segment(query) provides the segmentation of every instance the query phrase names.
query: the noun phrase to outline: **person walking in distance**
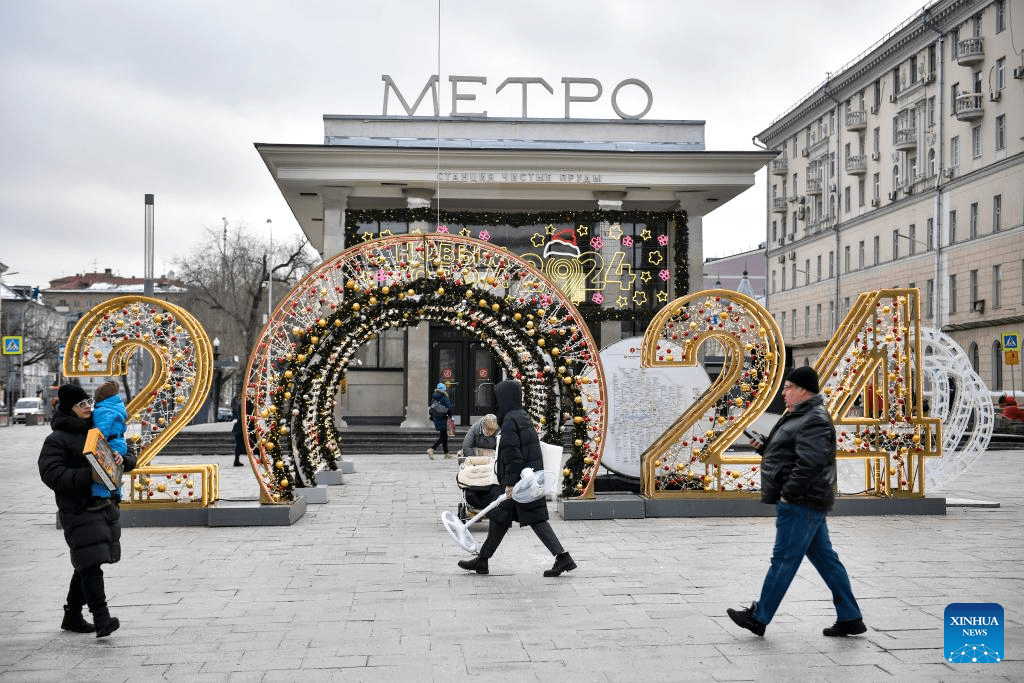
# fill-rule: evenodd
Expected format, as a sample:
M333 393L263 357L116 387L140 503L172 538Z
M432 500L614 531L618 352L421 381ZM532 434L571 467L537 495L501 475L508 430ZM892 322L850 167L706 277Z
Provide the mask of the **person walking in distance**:
M543 459L539 438L529 415L523 407L521 385L515 380L506 380L497 384L494 389L497 406L497 419L500 426L496 470L499 483L509 498L488 513L489 525L488 535L476 558L457 562L460 568L480 574L489 574L488 562L514 521L523 526L529 526L555 558L552 568L543 572L544 577L555 577L578 568L569 553L564 550L548 520L547 502L543 496L529 503L520 503L512 499L513 488L520 479L522 470L528 468L537 471L543 470Z
M446 458L450 456L448 445L448 419L452 406L452 402L448 395L446 385L442 382L438 382L432 395L429 411L429 416L435 428L438 432L438 436L434 443L426 451L429 459L433 460L436 447L441 447Z
M799 367L788 373L783 388L786 411L765 440L750 440L762 457L761 470L761 502L776 505L776 536L770 567L764 580L759 599L748 608L726 611L733 622L759 636L763 636L796 574L804 556L809 559L832 593L838 621L822 631L825 636L833 637L859 635L867 630L853 592L847 571L832 547L826 521L827 512L833 507L837 485L835 428L820 396L819 378L811 367Z

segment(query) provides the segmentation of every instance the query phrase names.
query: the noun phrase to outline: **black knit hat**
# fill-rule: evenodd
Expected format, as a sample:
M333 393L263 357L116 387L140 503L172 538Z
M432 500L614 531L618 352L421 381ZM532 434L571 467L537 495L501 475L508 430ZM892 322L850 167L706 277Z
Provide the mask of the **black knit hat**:
M69 415L73 414L73 407L81 401L89 398L88 394L83 390L81 386L72 384L65 384L58 388L58 410L63 413Z
M820 389L818 376L814 369L808 366L803 366L793 369L786 378L787 381L814 394L819 393Z

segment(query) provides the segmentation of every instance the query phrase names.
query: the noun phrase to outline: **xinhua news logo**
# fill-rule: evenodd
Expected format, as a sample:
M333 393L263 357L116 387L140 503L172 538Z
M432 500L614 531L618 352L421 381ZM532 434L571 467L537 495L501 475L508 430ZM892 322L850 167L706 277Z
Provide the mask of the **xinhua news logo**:
M996 603L952 603L946 607L944 615L944 655L947 662L954 663L998 663L1004 659L1004 611L1002 606Z

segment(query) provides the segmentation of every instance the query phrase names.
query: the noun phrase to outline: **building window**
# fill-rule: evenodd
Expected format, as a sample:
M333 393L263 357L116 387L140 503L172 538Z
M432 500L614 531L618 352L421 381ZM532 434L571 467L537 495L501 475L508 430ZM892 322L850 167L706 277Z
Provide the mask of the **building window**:
M804 326L804 332L805 338L810 337L810 307L805 305Z
M953 136L950 141L950 155L949 164L951 168L958 168L960 161L960 153L959 136Z
M864 207L866 200L866 186L865 179L862 177L857 179L858 187L858 207Z
M873 199L878 200L880 199L880 173L873 173Z
M405 329L386 329L378 333L377 337L368 341L358 348L355 354L356 363L363 369L402 369L405 365Z
M957 274L952 274L948 276L949 298L949 303L948 310L949 314L956 314L957 292Z
M850 246L846 245L844 248L844 272L850 272L851 268L851 255Z
M995 149L998 151L1005 150L1006 144L1005 115L1000 115L995 118Z
M1005 87L1005 58L1000 58L996 60L995 73L995 87L996 91L1002 91Z
M881 262L880 253L880 237L876 235L873 238L873 265L877 265Z
M786 267L784 264L781 269L780 281L781 285L781 291L785 291L786 287L785 288L786 282Z
M829 333L835 328L835 302L831 300L829 302Z
M972 239L976 238L978 233L978 202L974 202L970 204L969 213L969 238Z
M997 309L1001 307L1001 264L992 265L992 308Z
M771 274L772 276L771 292L774 294L777 290L777 278L776 280L777 273L775 269L773 269Z
M956 210L951 210L949 213L949 218L948 227L949 235L948 244L955 244L957 239L956 233L957 229L956 218Z
M908 250L910 255L912 256L916 254L916 247L917 243L916 236L916 224L910 224L908 228L908 238L909 246Z
M797 269L794 263L791 273L791 289L795 289L797 285Z
M786 311L782 311L781 313L780 326L780 330L784 332L786 325L787 315Z
M820 336L822 333L822 306L819 302L816 306L816 335Z
M981 137L981 125L973 127L971 132L972 138L972 156L974 159L978 159L982 156Z
M851 186L845 186L844 191L844 202L845 210L848 214L850 211L852 206L851 195Z
M932 127L935 126L936 120L936 100L935 96L928 97L927 112L928 127Z
M959 83L958 82L951 85L950 91L951 115L955 115L957 112L957 98L960 93ZM956 45L955 42L953 46L954 58L955 58Z
M933 177L937 174L936 161L936 154L934 148L928 150L928 165L927 174L929 177Z
M959 37L959 27L950 30L951 46L951 56L954 60L958 57Z
M992 232L998 232L1001 228L1001 195L995 195L993 198L992 221Z
M862 270L865 266L865 254L866 256L865 247L865 241L861 240L859 243L858 260L858 268Z
M976 342L971 342L968 353L972 368L976 373L979 372L980 360L979 348Z
M816 280L819 281L822 279L822 257L819 253L816 258Z
M828 276L830 279L834 277L835 273L834 272L834 252L829 250L828 255Z
M974 306L974 302L978 301L978 272L976 268L969 271L969 299L972 303L972 307Z
M797 320L796 309L791 309L791 337L796 338L797 336Z
M898 230L892 230L892 260L894 261L898 260L899 256L899 239L900 239Z
M928 218L926 222L926 251L932 250L934 243L935 234L934 233L934 218Z
M804 271L805 279L805 286L810 285L810 259L805 259L805 267Z
M995 17L996 33L999 33L1005 30L1005 4L1004 0L998 0L995 4Z
M928 319L932 319L934 316L934 280L929 279L926 281L925 296L925 314Z

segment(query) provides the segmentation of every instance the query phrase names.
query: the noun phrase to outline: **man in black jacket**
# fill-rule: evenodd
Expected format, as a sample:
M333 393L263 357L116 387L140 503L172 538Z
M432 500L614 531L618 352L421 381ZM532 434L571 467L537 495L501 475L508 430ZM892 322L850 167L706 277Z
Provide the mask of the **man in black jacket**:
M836 487L836 439L835 428L820 396L818 376L811 367L799 367L789 373L782 389L787 411L777 423L764 443L752 442L763 457L761 467L761 502L776 505L776 538L770 567L763 584L759 600L746 609L727 611L728 616L738 625L762 637L806 555L832 592L837 615L836 623L822 632L829 637L856 635L866 631L846 570L831 545L826 522L827 512L833 507Z

